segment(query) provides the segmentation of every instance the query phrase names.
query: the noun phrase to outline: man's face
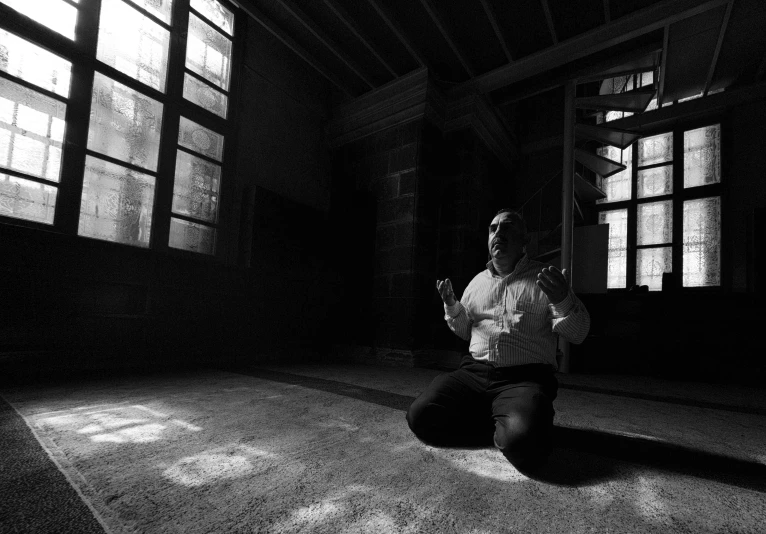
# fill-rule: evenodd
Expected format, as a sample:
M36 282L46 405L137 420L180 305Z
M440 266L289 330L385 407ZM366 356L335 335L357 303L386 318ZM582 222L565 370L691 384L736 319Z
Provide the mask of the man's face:
M489 253L492 258L500 258L517 254L521 254L526 243L524 234L523 223L518 217L506 212L496 216L489 225L488 243Z

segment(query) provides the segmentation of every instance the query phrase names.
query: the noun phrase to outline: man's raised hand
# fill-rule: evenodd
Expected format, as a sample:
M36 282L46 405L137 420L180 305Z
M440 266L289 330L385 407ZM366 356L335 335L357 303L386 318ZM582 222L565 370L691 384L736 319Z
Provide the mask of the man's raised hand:
M569 291L569 284L566 278L567 268L562 271L553 266L545 267L538 275L536 283L547 296L552 304L557 304L564 300L567 296Z
M451 281L448 279L441 281L437 280L436 287L439 294L445 304L449 306L453 306L456 302L454 291L453 292Z

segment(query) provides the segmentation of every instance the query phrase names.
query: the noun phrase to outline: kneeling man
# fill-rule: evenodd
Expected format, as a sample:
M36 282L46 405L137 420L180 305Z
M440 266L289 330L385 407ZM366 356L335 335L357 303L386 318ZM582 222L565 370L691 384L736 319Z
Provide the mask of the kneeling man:
M408 424L417 437L430 445L483 445L493 438L495 446L520 470L531 471L543 464L550 452L554 411L552 403L557 394L558 384L554 374L557 369L556 348L559 335L577 345L583 341L590 327L590 317L584 306L570 288L564 272L528 258L524 250L529 240L523 219L518 212L504 208L498 212L489 226L488 246L491 259L484 270L469 283L460 300L456 299L450 280L437 281L437 289L443 301L447 325L457 336L470 341L470 353L463 357L458 370L438 376L412 404L407 413Z

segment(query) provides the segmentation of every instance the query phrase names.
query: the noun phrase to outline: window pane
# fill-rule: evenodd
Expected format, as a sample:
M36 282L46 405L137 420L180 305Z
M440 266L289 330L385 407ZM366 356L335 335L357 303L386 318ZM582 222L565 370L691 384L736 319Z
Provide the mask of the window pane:
M97 59L163 93L165 89L170 33L155 22L121 0L103 0L100 16Z
M142 7L150 13L154 15L161 20L169 24L171 21L173 0L129 0L133 3Z
M647 285L651 291L658 291L662 289L662 275L666 272L672 272L672 251L671 247L660 247L662 248L640 249L637 250L637 285Z
M221 117L226 119L228 100L226 96L193 77L188 74L185 74L183 94L184 98Z
M170 247L196 252L208 254L213 254L215 249L215 243L216 233L215 229L202 225L171 217L169 244Z
M191 0L191 7L195 9L201 14L207 18L228 34L232 36L233 30L234 18L234 14L222 5L217 0Z
M687 287L708 286L720 286L720 196L695 200L685 201L683 209L683 286Z
M665 201L638 205L638 245L645 245L669 243L672 242L672 201Z
M222 162L224 137L181 116L180 120L179 139L179 144L204 155Z
M684 188L706 185L720 182L720 125L711 126L685 132L684 137Z
M220 182L221 167L191 155L179 149L177 156L172 208L173 212L204 220L210 222L215 222L217 218L218 195Z
M638 167L672 161L673 155L673 134L671 132L638 140Z
M601 178L601 189L607 194L606 198L597 200L597 203L605 203L631 199L632 194L631 187L632 165L632 148L621 150L615 147L608 146L597 149L597 154L601 156L626 165L626 169L609 177Z
M64 97L68 97L71 77L71 63L51 53L46 50L0 28L0 69L12 75Z
M0 166L12 169L38 177L58 182L60 174L60 157L64 131L64 122L67 105L0 77Z
M70 39L74 39L74 35L78 12L75 7L61 0L2 0L2 2L8 6Z
M186 67L223 89L228 91L230 72L230 65L232 42L194 15L190 13L189 20L189 30L187 44Z
M0 215L49 224L53 224L54 215L57 193L57 188L4 174L0 174Z
M600 212L599 217L599 224L609 224L608 269L608 273L607 288L626 288L627 260L627 209Z
M672 193L673 187L673 168L670 164L666 166L656 167L637 171L638 187L637 194L639 198L644 198L658 196Z
M157 167L160 139L163 104L129 88L97 72L95 75L88 141L88 148L127 162L155 171Z
M155 178L88 155L86 161L78 235L143 247L148 247L154 198Z

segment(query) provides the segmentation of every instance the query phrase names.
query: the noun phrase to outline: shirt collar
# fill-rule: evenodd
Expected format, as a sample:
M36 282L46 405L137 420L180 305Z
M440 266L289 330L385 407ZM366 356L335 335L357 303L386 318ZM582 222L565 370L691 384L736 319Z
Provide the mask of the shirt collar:
M525 252L522 257L518 262L516 266L512 272L508 276L515 274L522 271L529 263L528 255ZM486 266L492 276L500 276L496 271L493 264L491 260L487 262Z

